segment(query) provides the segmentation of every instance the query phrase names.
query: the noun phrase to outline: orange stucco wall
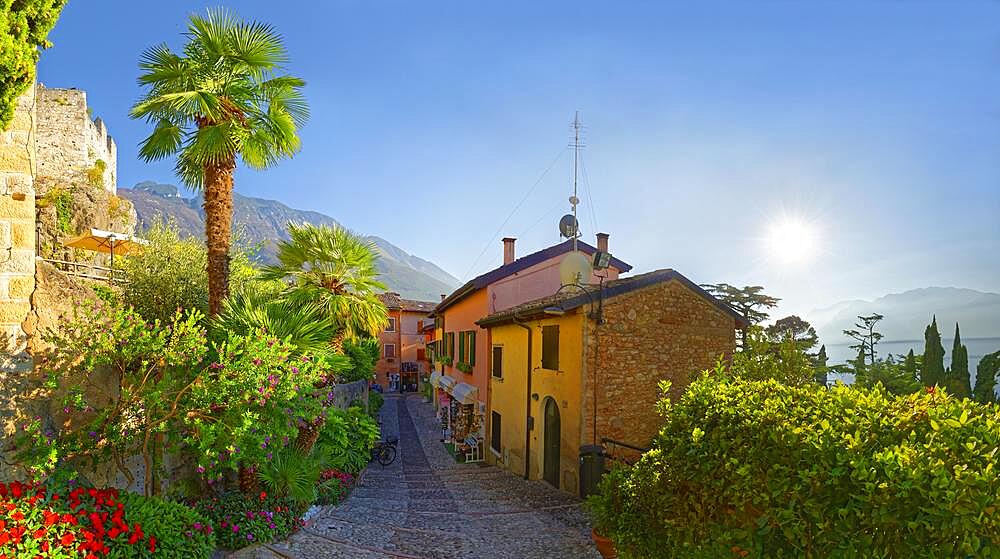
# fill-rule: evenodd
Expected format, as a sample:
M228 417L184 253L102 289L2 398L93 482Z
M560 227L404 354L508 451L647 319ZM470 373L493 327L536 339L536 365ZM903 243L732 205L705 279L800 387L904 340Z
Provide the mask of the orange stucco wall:
M478 290L457 303L447 308L443 314L444 326L443 333L454 333L456 346L453 365L443 365L443 372L457 381L470 384L478 388L478 400L483 403L487 402L488 378L489 372L488 353L489 341L487 332L474 323L488 314L487 297L487 290ZM457 346L460 332L469 330L476 331L476 362L471 373L465 373L456 368L458 360L458 351Z

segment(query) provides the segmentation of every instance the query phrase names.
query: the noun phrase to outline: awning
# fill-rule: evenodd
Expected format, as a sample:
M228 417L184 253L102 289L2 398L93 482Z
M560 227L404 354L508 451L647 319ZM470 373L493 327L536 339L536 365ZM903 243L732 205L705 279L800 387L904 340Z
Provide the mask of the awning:
M439 371L435 371L431 373L429 379L429 383L433 386L437 387L442 376L442 373L438 372Z
M443 374L438 382L438 387L445 391L451 393L452 389L457 383L455 379L451 377Z
M466 383L459 383L450 391L454 399L464 404L475 404L478 391L476 387Z

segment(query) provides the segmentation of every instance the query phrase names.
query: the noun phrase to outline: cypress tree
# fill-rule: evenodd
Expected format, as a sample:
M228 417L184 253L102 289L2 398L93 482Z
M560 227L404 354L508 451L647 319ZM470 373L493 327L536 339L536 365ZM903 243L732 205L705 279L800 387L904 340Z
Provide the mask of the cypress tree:
M921 379L925 386L934 386L943 383L945 379L944 358L944 351L936 322L936 316L934 316L931 323L925 330L925 346L923 358L923 363Z
M919 368L915 354L912 348L911 348L903 361L902 368L908 377L916 380L920 378L919 372Z
M952 358L952 363L948 373L948 386L950 393L958 397L971 397L971 386L968 362L968 349L961 342L960 332L958 323L956 323L955 337L953 345Z
M998 398L995 391L997 376L1000 371L1000 350L983 357L977 368L977 374L974 395L976 401L983 403L997 402Z
M817 383L825 387L828 385L828 359L825 348L825 345L822 345L815 359L815 378Z

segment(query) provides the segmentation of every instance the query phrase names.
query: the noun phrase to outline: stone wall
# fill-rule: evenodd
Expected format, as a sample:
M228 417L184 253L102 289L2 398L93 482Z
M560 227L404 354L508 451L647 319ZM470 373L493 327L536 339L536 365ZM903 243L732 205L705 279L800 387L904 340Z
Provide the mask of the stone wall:
M584 342L582 442L589 445L593 439L594 382L597 383L597 439L607 437L638 446L648 446L662 423L655 406L660 395L657 385L662 380L672 381L671 397L676 398L698 372L712 367L720 355L734 352L736 323L733 318L677 280L672 280L606 300L603 312L605 324L598 326L592 321L585 321Z
M0 133L0 443L13 432L17 421L23 418L25 401L31 397L29 384L34 362L25 350L27 341L22 325L30 311L30 299L34 289L35 247L34 227L35 209L34 173L36 160L34 149L36 116L34 89L20 96L13 120L8 128ZM0 480L12 474L6 471L6 461L0 461ZM0 455L5 451L0 446Z
M37 134L38 176L65 182L74 182L87 177L87 173L101 160L105 166L101 179L103 188L112 194L116 193L116 179L117 147L101 118L91 119L87 105L86 92L75 89L47 88L40 84L37 87Z

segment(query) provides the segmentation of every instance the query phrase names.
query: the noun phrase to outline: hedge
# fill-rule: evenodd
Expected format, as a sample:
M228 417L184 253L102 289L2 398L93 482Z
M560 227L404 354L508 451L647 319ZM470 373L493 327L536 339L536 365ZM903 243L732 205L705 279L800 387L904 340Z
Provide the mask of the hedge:
M1000 439L1000 415L997 407L951 397L938 388L906 396L891 396L879 386L871 390L839 385L829 390L817 387L791 387L772 380L751 382L708 375L692 384L677 403L660 402L665 424L649 450L634 467L611 471L602 482L601 494L590 499L597 527L609 534L624 558L816 557L846 558L913 557L1000 557L1000 475L997 462Z

